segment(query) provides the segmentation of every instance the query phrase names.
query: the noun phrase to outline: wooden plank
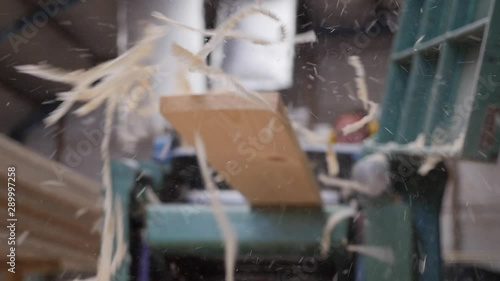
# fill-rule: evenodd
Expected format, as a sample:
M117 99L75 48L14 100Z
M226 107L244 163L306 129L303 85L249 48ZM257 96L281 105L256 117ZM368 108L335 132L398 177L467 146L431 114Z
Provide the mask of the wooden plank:
M99 235L91 232L92 227L101 216L102 212L100 203L102 190L100 184L83 176L72 170L58 163L43 157L4 136L0 136L0 154L2 158L0 169L6 174L0 175L0 180L6 184L8 167L15 166L15 182L9 181L15 184L15 211L17 239L23 233L29 233L21 244L16 245L17 262L44 261L48 263L57 263L61 268L79 271L94 270L99 247ZM1 192L0 197L0 207L7 209L7 192ZM0 253L7 251L6 244L1 244ZM0 237L4 237L8 234L6 229L0 231ZM4 222L7 218L7 212L0 216Z
M63 227L68 234L90 235L92 230L91 227L100 217L87 212L79 216L74 209L61 208L61 206L55 202L42 197L30 196L22 190L23 186L21 184L19 187L20 192L16 192L16 215L25 215L40 221L49 222L53 226ZM7 210L7 194L0 193L0 207ZM5 212L2 216L8 216Z
M0 135L0 155L2 155L2 161L0 161L0 170L5 172L10 165L16 167L17 181L26 184L27 188L38 187L30 191L35 192L45 192L61 202L65 204L72 204L81 208L91 206L95 206L101 198L101 191L100 184L56 162L46 158L34 152L20 144L4 136ZM43 189L48 190L51 186L56 192L44 191ZM46 188L41 188L42 183L46 185ZM6 173L1 175L6 176Z
M71 269L84 271L89 270L94 270L97 262L97 255L95 254L83 253L60 245L56 243L49 243L36 237L30 237L29 235L21 245L16 245L16 255L24 256L29 255L31 259L35 258L37 259L50 260L59 262L64 267L71 267ZM0 244L0 253L7 253L7 244ZM16 258L16 262L22 262L21 258Z
M261 94L268 104L254 102L239 96L227 94L188 95L163 97L161 101L161 111L163 115L176 129L187 143L192 145L195 131L199 131L205 143L208 160L214 169L233 187L241 192L251 205L268 206L286 205L299 206L321 206L319 191L306 158L297 141L286 115L284 107L278 93Z
M53 260L31 259L25 259L21 258L20 261L16 261L16 272L21 269L23 273L55 273L62 270L62 268L59 262ZM7 260L4 259L0 259L0 263L6 264Z
M83 253L94 254L98 253L100 239L98 233L90 234L90 228L85 232L81 233L77 233L74 231L68 231L68 229L52 224L50 220L39 220L23 213L17 213L16 232L18 238L22 233L27 232L29 237L36 237L48 242L72 249ZM0 215L0 219L3 221L7 221L7 216ZM1 234L4 231L0 231Z
M8 281L24 281L24 276L23 272L19 271L16 271L16 273L5 272L5 279L3 280Z

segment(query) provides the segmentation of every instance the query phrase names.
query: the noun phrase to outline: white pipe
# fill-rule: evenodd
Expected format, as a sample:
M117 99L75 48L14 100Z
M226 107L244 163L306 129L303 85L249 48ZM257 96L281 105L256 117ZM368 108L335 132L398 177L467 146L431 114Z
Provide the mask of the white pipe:
M267 9L278 15L287 30L287 37L284 42L265 46L253 44L243 40L229 39L212 54L211 64L221 68L228 73L237 77L247 89L257 91L275 91L291 87L293 82L293 66L296 22L297 0L265 0L262 5ZM243 20L237 25L236 30L242 33L276 42L280 40L280 23L275 22L260 15L254 15ZM255 4L255 0L222 0L218 10L218 24L224 20L235 11Z

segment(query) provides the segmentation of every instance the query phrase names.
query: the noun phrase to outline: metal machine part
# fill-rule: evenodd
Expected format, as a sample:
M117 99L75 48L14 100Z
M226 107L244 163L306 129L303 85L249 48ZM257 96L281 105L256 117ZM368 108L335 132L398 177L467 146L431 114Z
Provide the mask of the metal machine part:
M500 3L495 0L445 0L406 0L400 12L399 31L395 39L389 65L389 71L380 120L380 129L375 138L367 147L369 150L422 155L438 155L443 157L462 158L493 162L497 160L500 144L500 126L498 120L500 101L500 90L497 76L500 71L498 45L500 34Z
M119 270L118 277L128 276L133 280L143 281L146 273L149 280L220 280L223 275L223 242L210 207L206 205L188 203L175 203L147 204L144 188L161 189L162 184L158 185L161 166L148 163L127 162L114 162L112 170L115 196L122 200L126 230L125 239L128 243L132 259L125 262ZM238 234L239 253L235 280L330 280L335 274L339 280L354 280L354 256L345 250L346 243L351 240L350 224L349 220L342 221L332 233L331 254L327 257L320 257L318 248L327 216L349 207L337 205L321 209L315 208L263 208L253 209L246 205L234 204L225 208ZM143 262L146 255L148 262Z

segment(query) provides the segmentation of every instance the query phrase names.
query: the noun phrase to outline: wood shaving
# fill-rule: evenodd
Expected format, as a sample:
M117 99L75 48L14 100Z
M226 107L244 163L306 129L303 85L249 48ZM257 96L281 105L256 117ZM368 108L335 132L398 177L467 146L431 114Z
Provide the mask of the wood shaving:
M280 36L279 41L275 42L267 41L249 36L245 34L238 33L233 30L238 22L251 15L258 14L268 17L275 21L280 22L279 17L273 13L261 7L249 7L234 14L225 21L214 31L206 31L194 28L171 19L157 12L152 13L153 16L164 21L189 30L212 36L199 52L195 54L184 48L176 43L172 44L172 54L179 59L180 62L184 63L189 71L198 72L206 75L210 78L218 81L223 84L233 88L234 92L254 102L269 105L258 93L247 89L235 78L227 74L221 69L207 65L207 58L210 53L214 51L218 44L222 43L227 37L230 37L247 40L257 44L265 45L283 42L288 38L286 28L282 23L280 26Z
M357 208L355 204L352 204L349 208L341 210L332 214L328 219L323 230L323 234L322 239L320 245L320 252L321 256L326 257L329 251L331 240L331 234L337 225L346 219L351 218L356 216L357 212Z
M212 209L217 224L225 242L225 281L234 281L235 267L238 249L237 240L237 235L231 224L229 218L225 212L221 203L217 195L218 189L211 176L210 169L208 165L205 147L199 132L194 135L195 141L195 146L197 153L197 159L206 189L209 193Z
M260 14L265 16L277 22L281 22L277 15L259 6L254 7L256 6L243 9L235 13L221 24L215 31L215 35L210 38L210 39L204 46L197 55L202 59L205 60L210 53L215 49L217 45L224 41L228 34L230 34L235 27L238 22L247 17L256 14ZM286 28L282 23L280 26L280 37L279 41L282 42L286 41L287 33Z
M366 78L365 70L358 56L350 56L348 59L348 64L352 66L354 68L356 77L355 80L358 89L357 90L357 97L363 104L364 110L368 109L368 92L365 78Z
M327 164L327 168L329 176L337 176L339 172L339 165L337 155L333 147L333 143L331 133L329 137L327 138L316 133L310 130L297 122L291 121L293 129L303 135L309 142L313 143L322 144L326 144L325 156L325 160Z
M131 68L139 66L152 54L156 41L165 34L165 29L161 29L150 25L146 30L146 35L144 39L131 49L115 59L100 64L87 70L67 71L47 65L25 65L15 67L19 72L29 74L44 79L68 84L74 86L71 91L58 94L58 99L62 101L61 105L47 117L45 121L47 126L55 124L63 116L68 113L74 104L79 101L88 102L96 98L86 111L90 111L97 106L101 105L104 99L102 96L117 92L121 93L126 92L136 84L136 79L130 79L131 75L129 72ZM84 114L85 110L81 110L80 114ZM96 81L101 81L95 85Z
M362 254L366 256L371 257L388 264L393 264L395 260L395 258L393 250L389 247L372 246L354 245L348 245L347 250L351 252L356 252Z
M57 180L46 180L48 181L44 181L39 185L42 187L55 187L64 188L68 187L64 182Z
M343 128L342 131L344 135L347 135L357 131L375 119L378 108L378 104L374 102L369 100L368 95L368 91L365 74L365 70L358 56L350 56L348 59L348 63L354 68L356 76L355 80L357 87L357 97L363 104L364 109L368 110L368 114L358 121L348 125Z
M235 90L235 94L237 94L255 103L264 104L270 107L269 103L264 99L258 93L247 89L236 79L227 74L221 69L212 66L208 66L200 57L190 52L190 51L175 43L172 43L172 51L173 55L177 57L180 61L187 64L190 71L193 71L202 73L213 79L218 80L231 87Z
M161 204L161 202L157 195L155 193L152 189L151 187L146 187L145 194L147 201L151 204L157 205Z
M80 208L82 209L77 210L75 214L75 218L79 218L88 212L88 208Z
M104 215L104 222L102 234L97 276L97 281L109 281L123 261L126 255L126 245L120 235L123 235L122 217L121 205L119 204L113 208L111 171L109 149L114 117L119 102L130 98L131 89L152 73L152 67L144 65L146 59L152 54L157 40L163 36L166 29L150 26L146 30L146 35L143 40L131 49L115 59L105 62L87 70L80 70L69 72L46 65L34 65L20 66L16 68L20 72L46 79L69 84L73 86L73 90L58 94L58 99L62 101L61 105L47 117L45 121L47 126L53 125L63 116L68 113L76 102L86 102L74 112L79 116L86 115L105 103L105 118L104 135L101 146L101 156L103 161ZM118 240L117 249L113 256L113 241L116 236Z
M339 165L336 152L334 151L333 146L333 140L331 135L326 147L326 159L328 174L330 176L337 176L339 172Z
M428 158L427 156L423 163L419 168L418 170L418 174L422 176L426 176L430 171L434 169L436 165L442 161L443 159L444 158L440 157L429 156Z
M216 32L215 30L204 30L196 28L190 26L174 20L165 16L158 12L153 12L151 15L156 18L161 20L165 22L191 31L196 32L208 37L215 36ZM231 38L237 39L241 39L252 42L253 44L262 45L270 45L280 43L284 40L272 41L261 38L254 37L250 35L231 30L226 33L226 37ZM305 40L312 40L312 35L308 33L303 36ZM279 38L283 39L283 35Z
M318 41L316 34L314 31L315 30L311 30L306 32L298 34L295 37L295 44L314 43Z
M119 267L128 255L128 249L126 241L124 241L124 237L125 230L123 224L123 220L126 219L123 215L122 205L120 199L116 198L114 206L115 217L115 221L116 225L114 237L116 237L116 247L115 252L112 259L110 267L112 274L116 273Z
M18 246L21 246L28 237L30 235L30 231L23 231L19 237L17 237L16 241Z
M129 111L137 111L140 106L138 102L129 98L131 93L138 94L132 90L135 86L149 79L154 71L153 67L145 65L146 61L153 52L157 42L165 33L166 29L151 25L147 28L145 38L132 48L115 59L105 62L87 70L67 71L47 65L28 65L16 67L17 71L45 79L68 84L74 87L70 91L57 94L57 99L62 103L44 120L47 126L53 125L69 112L77 102L85 103L73 112L78 116L84 116L105 104L105 119L104 136L101 147L101 156L103 160L104 216L100 253L98 263L97 281L109 281L116 272L126 257L126 244L123 240L123 214L121 203L117 200L113 203L112 194L112 184L109 149L114 116L119 105L125 104ZM233 30L237 23L244 18L254 14L260 14L279 22L279 17L259 6L244 9L236 13L224 22L220 27L213 31L196 30L176 22L166 19L170 23L203 33L212 35L210 39L196 55L174 43L172 50L177 57L185 62L186 69L181 68L177 73L181 82L185 70L201 72L225 82L234 88L236 93L250 99L265 101L260 95L246 89L234 78L226 74L222 70L206 65L207 57L215 48L219 44L229 37L248 40L257 44L265 45L276 43L238 33ZM234 281L235 266L237 255L237 238L228 218L216 196L217 189L210 176L206 160L206 155L201 137L197 135L196 144L200 166L207 189L212 194L211 199L215 218L224 237L225 249L226 281ZM287 36L285 26L281 24L279 42L284 42ZM144 88L144 97L150 89L147 84ZM191 91L186 87L181 85L180 91ZM116 237L116 249L113 254L113 246ZM165 20L165 18L156 13L153 15Z
M354 191L363 194L367 195L371 195L372 193L368 187L356 181L352 180L348 180L335 177L331 177L323 174L318 175L318 180L323 184L327 186L330 186L339 188L343 190L350 191Z
M98 233L102 234L103 230L102 232L104 218L102 217L101 217L95 221L90 230L90 232L91 234Z

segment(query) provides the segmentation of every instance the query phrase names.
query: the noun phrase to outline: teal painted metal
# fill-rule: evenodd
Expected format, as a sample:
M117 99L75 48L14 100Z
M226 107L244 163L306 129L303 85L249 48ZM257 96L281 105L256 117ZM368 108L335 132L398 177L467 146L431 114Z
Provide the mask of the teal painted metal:
M390 172L393 176L390 191L379 198L371 198L362 202L364 207L364 241L366 245L374 246L389 249L394 253L394 263L385 262L366 256L364 275L367 281L395 280L408 281L442 281L442 268L439 219L442 200L448 175L445 165L440 163L425 176L415 173L422 164L423 158L405 155L393 155L390 160Z
M113 194L113 198L121 201L123 213L123 223L124 229L123 237L125 243L129 244L129 217L131 206L130 195L136 184L137 168L119 161L112 161L111 167ZM130 259L126 258L119 267L112 279L112 281L121 281L130 279ZM114 252L116 249L116 238L114 244Z
M348 207L340 206L326 207L322 210L318 209L296 208L286 208L254 209L244 206L226 206L225 210L238 234L239 255L274 256L310 256L317 253L324 226L328 216ZM184 255L222 257L224 252L222 237L209 206L170 204L149 206L147 210L147 241L152 248L162 250L167 255ZM349 257L343 248L348 240L349 221L345 220L336 227L332 234L332 253L340 255L345 258Z
M393 203L380 205L376 204L367 206L365 209L364 229L365 241L365 245L389 249L394 254L394 263L389 263L367 256L363 256L363 275L366 281L380 281L384 280L391 281L409 281L418 280L415 275L412 260L414 252L413 245L414 237L411 220L411 212L409 206L401 202L397 203Z
M119 161L112 161L111 168L113 190L113 198L121 201L123 214L123 234L124 242L130 247L129 238L130 240L129 225L131 212L137 211L141 202L145 201L144 196L144 192L138 191L135 193L143 195L139 196L132 194L137 187L137 183L140 178L147 174L152 180L153 188L157 188L161 185L163 174L163 168L150 162L138 162L131 160ZM130 259L128 256L119 267L112 279L114 281L130 280ZM116 239L114 242L114 252L116 249ZM135 196L134 200L132 200L131 196Z
M389 71L380 120L380 130L374 138L367 146L368 151L378 150L416 154L441 154L449 157L464 158L485 161L496 161L500 145L500 45L500 2L496 0L406 0L401 11L400 28L395 40L389 66ZM425 137L425 147L418 150L407 144L415 141L419 137ZM456 149L450 147L462 139L465 145ZM448 149L436 149L447 145Z

